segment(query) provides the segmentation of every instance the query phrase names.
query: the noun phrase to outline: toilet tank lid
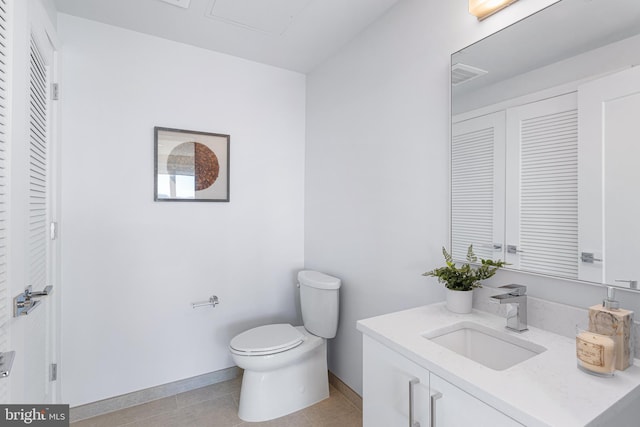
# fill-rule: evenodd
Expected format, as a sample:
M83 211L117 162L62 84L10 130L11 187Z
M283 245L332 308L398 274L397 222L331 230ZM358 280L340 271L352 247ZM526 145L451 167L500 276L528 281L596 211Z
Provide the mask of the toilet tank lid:
M298 273L298 280L300 284L316 288L322 289L326 289L330 290L339 289L341 285L341 280L332 276L320 272L309 270L303 270Z

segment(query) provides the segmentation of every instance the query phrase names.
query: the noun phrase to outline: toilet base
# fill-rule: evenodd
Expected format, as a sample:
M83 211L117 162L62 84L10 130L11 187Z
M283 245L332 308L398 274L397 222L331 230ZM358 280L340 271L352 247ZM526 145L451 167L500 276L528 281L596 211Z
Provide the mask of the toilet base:
M284 416L305 408L329 397L326 341L322 339L323 343L307 353L293 364L271 371L253 371L245 369L242 382L238 416L243 420L249 422L261 422Z

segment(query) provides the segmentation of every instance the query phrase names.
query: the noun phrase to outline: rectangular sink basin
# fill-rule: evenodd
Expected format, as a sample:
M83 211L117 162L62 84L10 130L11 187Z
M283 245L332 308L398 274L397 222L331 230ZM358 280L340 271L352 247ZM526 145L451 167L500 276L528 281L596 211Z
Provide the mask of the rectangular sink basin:
M424 334L423 337L478 363L498 371L507 369L546 351L545 347L526 341L514 336L484 326L473 322L464 321Z

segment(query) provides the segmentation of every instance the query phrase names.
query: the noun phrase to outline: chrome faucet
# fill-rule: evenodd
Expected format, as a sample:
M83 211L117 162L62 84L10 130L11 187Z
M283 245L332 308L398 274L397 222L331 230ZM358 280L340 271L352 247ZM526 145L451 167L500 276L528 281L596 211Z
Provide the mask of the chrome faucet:
M510 290L506 294L501 294L490 297L490 301L502 304L513 304L515 307L515 311L507 311L507 323L506 328L513 331L522 332L528 330L527 323L527 303L526 286L514 284L500 286L500 289L506 289Z

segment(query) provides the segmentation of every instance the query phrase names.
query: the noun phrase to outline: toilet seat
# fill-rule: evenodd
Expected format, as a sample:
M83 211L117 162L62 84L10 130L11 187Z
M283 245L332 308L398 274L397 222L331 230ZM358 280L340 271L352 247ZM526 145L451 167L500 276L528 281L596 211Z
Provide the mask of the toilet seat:
M253 328L238 335L231 340L230 345L231 351L240 354L254 356L267 355L281 352L289 350L298 346L304 341L304 335L290 324L272 324Z

